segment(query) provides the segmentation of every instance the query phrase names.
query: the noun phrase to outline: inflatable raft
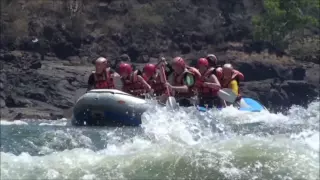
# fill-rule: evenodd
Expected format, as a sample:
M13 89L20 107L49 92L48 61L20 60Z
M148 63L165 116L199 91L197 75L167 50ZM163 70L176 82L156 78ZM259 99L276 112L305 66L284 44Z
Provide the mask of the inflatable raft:
M71 124L77 126L137 126L141 124L141 117L142 113L146 111L148 107L145 100L133 96L124 92L118 90L110 89L101 89L97 90L92 90L88 92L79 98L74 106Z
M260 112L264 110L267 110L262 104L255 100L251 98L241 98L239 105L239 108L237 108L241 111L256 112ZM204 107L202 107L198 106L198 110L204 112L208 110Z
M143 99L135 97L127 93L118 90L110 89L96 89L88 92L79 98L76 103L73 109L73 113L72 117L71 124L75 126L139 126L141 123L141 117L144 112L149 108L148 103ZM258 102L250 98L241 98L239 110L242 111L259 112L267 109ZM207 111L206 107L198 107L198 111Z

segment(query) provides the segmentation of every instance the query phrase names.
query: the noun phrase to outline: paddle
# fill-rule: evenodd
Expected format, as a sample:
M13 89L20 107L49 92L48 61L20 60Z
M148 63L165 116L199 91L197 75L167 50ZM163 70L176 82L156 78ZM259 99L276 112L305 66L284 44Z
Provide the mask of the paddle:
M237 95L231 90L233 89L226 88L222 88L224 89L220 89L218 92L218 95L221 99L227 101L225 102L234 103L236 101L237 97Z
M169 96L167 99L166 104L166 106L172 109L177 109L178 105L177 106L176 99L172 96L169 95L171 94L169 89L170 88L166 87L167 93ZM167 81L165 71L163 65L161 68L163 77L165 82L167 83Z

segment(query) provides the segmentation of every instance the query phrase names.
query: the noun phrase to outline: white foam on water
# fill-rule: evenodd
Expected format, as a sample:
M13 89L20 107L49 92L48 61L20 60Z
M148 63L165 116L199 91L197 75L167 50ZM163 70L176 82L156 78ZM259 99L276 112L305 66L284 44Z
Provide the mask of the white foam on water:
M28 125L28 123L24 121L19 120L11 121L1 120L0 123L1 127L3 125Z
M136 135L130 138L123 139L113 130L98 129L102 142L108 142L102 150L94 150L93 140L77 129L72 130L66 129L46 133L42 139L50 139L42 148L48 148L44 156L32 156L27 152L16 155L9 152L1 152L1 179L144 179L228 179L232 180L243 179L301 179L310 180L319 178L319 102L313 102L306 108L295 106L290 109L287 115L267 112L256 113L242 112L230 107L221 111L211 110L205 113L197 111L193 108L181 109L177 112L170 111L164 107L154 106L144 114L142 128L144 133ZM289 132L277 134L241 133L242 129L233 132L230 126L235 125L248 124L262 122L264 127L270 128L277 127L290 127L296 125L303 125L302 130L298 132ZM52 148L64 143L68 141L71 147L67 150L49 152Z

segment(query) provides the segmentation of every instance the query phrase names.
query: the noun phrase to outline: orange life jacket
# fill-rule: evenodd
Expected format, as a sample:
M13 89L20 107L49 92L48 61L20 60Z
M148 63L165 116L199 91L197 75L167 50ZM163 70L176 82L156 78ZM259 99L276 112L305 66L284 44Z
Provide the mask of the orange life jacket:
M115 89L114 82L109 69L106 69L102 74L102 76L100 76L94 71L92 71L94 79L95 89Z
M185 71L182 74L178 75L175 73L174 72L173 79L174 81L173 86L181 86L185 85L184 80L184 76L188 73L192 74L195 77L195 81L196 83L201 76L200 72L195 68L193 67L187 67ZM192 97L196 95L196 86L193 86L188 88L188 92L178 92L174 95L178 97L188 98Z
M121 78L121 79L123 83L123 91L138 97L143 97L143 94L147 92L146 91L144 85L139 81L138 80L138 70L136 70L126 79Z
M212 89L214 88L204 87L204 83L207 82L207 78L208 78L214 73L215 69L215 68L211 67L213 68L209 68L199 79L196 84L198 93L199 96L206 97L210 97L217 96L217 94L218 90Z

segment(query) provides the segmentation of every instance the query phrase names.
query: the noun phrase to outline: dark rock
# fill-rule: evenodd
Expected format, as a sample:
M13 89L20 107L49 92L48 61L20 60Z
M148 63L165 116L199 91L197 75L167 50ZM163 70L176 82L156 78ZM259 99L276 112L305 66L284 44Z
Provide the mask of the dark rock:
M137 62L139 56L140 56L142 51L141 50L139 47L140 46L136 44L132 44L128 49L127 51L128 55L132 61L133 62Z
M27 107L31 106L32 103L28 100L22 97L16 96L18 95L11 95L7 96L5 100L5 102L6 106L10 108L15 107Z
M41 61L37 61L37 60L30 63L32 64L28 67L31 69L37 69L41 68L42 64L41 65Z
M16 120L24 119L23 114L19 112L19 113L16 114L13 119Z
M56 120L64 118L63 117L63 113L62 112L60 113L50 113L50 119L52 120Z
M203 45L203 44L199 42L196 42L192 44L192 48L197 51L200 51L202 49Z
M81 63L80 57L76 56L71 56L67 58L71 65L80 65Z
M3 60L9 62L15 60L16 57L11 53L7 53L5 54L1 54L1 58L0 56L1 60Z
M91 35L87 35L84 39L84 41L83 42L87 44L91 44L93 41L94 43L95 37Z
M306 75L304 80L305 80L310 83L318 87L319 87L320 83L320 66L315 64L312 66L307 68L306 71Z
M267 79L278 78L279 76L275 68L277 68L271 64L267 63L257 62L259 61L254 61L252 62L240 62L234 63L235 68L245 74L245 81L257 81ZM280 69L282 67L276 67Z
M275 111L283 110L284 108L289 107L294 104L303 105L307 105L311 101L315 99L319 94L319 92L315 86L305 81L297 81L291 80L280 82L282 81L277 81L271 79L267 80L259 81L244 82L241 87L243 96L246 97L250 97L259 100L263 104L269 109Z
M32 89L34 90L30 90L26 92L25 97L36 100L44 102L47 102L48 99L44 91L40 89Z
M274 53L278 55L276 56L282 56L286 54L284 51L276 47L269 42L263 41L246 41L244 46L244 50L245 52L250 53L255 52L260 53L265 50L268 50L269 52L270 53Z
M290 100L290 104L293 104L305 106L312 100L319 95L319 92L315 85L310 84L305 81L295 81L291 80L289 81L285 81L281 86L282 89L287 93Z
M181 52L183 54L187 54L191 52L191 46L189 44L185 43L181 43L179 46L180 46Z
M293 69L292 72L293 80L304 80L304 79L306 75L306 70L302 67L297 67Z
M148 63L150 58L148 55L143 55L139 57L137 61L139 63Z

